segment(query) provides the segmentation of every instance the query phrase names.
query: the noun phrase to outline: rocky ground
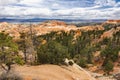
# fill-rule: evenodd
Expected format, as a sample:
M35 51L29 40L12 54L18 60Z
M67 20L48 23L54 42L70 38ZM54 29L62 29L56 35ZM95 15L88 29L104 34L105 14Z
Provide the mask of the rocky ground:
M32 66L25 65L23 66L13 65L13 71L12 69L13 74L14 72L20 75L20 76L24 78L24 80L34 80L32 79L39 80L94 80L96 79L89 74L85 72L76 66L77 65L71 66L64 66L52 65L48 65Z
M108 76L102 75L104 74L95 73L91 72L76 65L70 66L61 66L55 65L45 64L47 65L32 66L26 65L22 66L16 65L12 65L11 75L12 74L16 74L23 78L25 80L118 80L114 78L113 79L113 75ZM1 73L5 70L1 69L0 70L0 74L3 74Z

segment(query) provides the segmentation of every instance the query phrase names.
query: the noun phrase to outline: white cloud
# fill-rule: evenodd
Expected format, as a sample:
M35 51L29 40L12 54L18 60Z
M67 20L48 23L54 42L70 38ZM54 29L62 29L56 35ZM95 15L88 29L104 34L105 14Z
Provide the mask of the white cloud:
M0 0L0 6L4 6L10 4L16 3L20 1L18 0Z
M24 18L28 16L34 17L35 16L41 17L39 16L43 17L44 16L48 16L47 17L51 15L51 10L50 10L46 8L34 8L28 7L30 8L24 7L6 7L2 8L2 11L0 12L0 16L14 16L12 17L16 16L14 17L19 16L17 18L21 17L25 17Z
M113 6L117 3L116 2L115 0L96 0L94 1L95 5L106 6Z
M120 7L120 3L119 1L116 5L115 3L115 7Z
M40 6L40 4L44 1L42 0L21 0L18 4L29 6Z
M51 14L51 10L50 10L46 8L28 8L24 11L24 15L27 15L25 16L30 15L36 16L34 15L39 16L50 16Z
M1 7L0 8L0 17L10 17L17 18L15 17L20 18L32 18L37 17L37 18L41 17L48 18L63 18L80 19L110 19L114 18L115 19L119 18L120 20L120 6L119 8L120 2L116 3L115 0L94 0L94 2L93 6L89 7L79 7L75 5L71 5L67 6L62 4L64 0L58 1L60 0L46 0L46 2L43 0L0 0L0 6L3 6ZM110 8L102 8L105 6L113 6ZM70 3L72 4L74 2ZM17 5L19 6L16 6Z

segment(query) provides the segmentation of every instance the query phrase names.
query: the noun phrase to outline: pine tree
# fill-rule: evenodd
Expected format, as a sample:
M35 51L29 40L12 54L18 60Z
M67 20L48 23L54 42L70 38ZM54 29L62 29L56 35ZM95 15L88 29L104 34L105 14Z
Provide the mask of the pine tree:
M15 57L16 59L18 47L16 43L14 42L13 41L12 37L9 36L9 34L4 34L6 33L2 32L0 34L0 62L1 66L3 63L7 65L5 66L8 66L8 69L5 70L9 71L11 68L11 63L12 65L15 61ZM2 67L3 67L3 66L2 65ZM5 68L4 67L4 69L5 69Z

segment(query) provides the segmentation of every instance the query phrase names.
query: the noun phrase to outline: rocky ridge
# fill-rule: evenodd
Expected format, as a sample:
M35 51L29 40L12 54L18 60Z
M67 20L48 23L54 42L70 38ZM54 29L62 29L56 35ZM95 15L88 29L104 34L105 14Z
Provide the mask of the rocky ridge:
M5 22L0 23L0 32L5 31L6 33L10 33L8 34L16 39L18 39L20 37L20 33L25 32L29 32L30 30L30 26L32 29L33 33L35 33L37 35L42 35L48 33L52 31L59 31L63 30L63 31L78 30L82 30L86 31L91 30L103 30L104 28L103 27L98 25L96 26L89 26L77 27L74 25L68 25L65 23L61 21L48 21L44 22L40 24L29 24L31 25L25 24L13 24Z

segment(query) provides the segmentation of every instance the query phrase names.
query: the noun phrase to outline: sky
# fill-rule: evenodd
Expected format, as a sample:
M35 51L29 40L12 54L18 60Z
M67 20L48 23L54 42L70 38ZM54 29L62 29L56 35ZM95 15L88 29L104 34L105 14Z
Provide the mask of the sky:
M59 19L120 19L120 0L0 0L0 18L11 18L23 19L40 18Z

